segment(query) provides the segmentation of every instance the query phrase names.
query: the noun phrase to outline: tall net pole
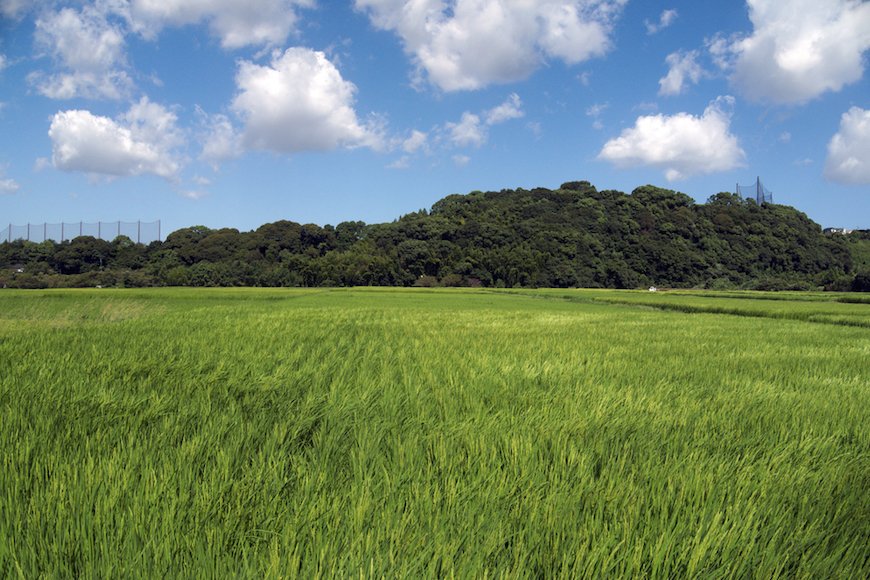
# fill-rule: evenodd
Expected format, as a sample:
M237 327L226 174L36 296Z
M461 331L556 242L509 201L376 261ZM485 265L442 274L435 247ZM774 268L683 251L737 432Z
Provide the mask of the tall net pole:
M39 243L51 240L57 243L73 240L85 235L85 222L79 221L77 229L75 223L60 222L56 223L29 223L18 225L8 223L5 233L0 229L0 243L20 240L35 243ZM89 222L87 230L88 235L96 234L97 239L103 239L103 233L112 238L104 241L111 241L121 236L127 237L138 244L162 241L162 223L159 219L152 222L133 221L129 222L119 220L112 222ZM42 234L40 239L40 229Z

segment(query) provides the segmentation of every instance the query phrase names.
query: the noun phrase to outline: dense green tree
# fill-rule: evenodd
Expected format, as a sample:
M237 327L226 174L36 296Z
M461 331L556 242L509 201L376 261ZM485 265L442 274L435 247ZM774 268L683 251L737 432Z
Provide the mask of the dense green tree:
M114 248L110 242L90 236L80 236L70 241L59 244L53 257L53 261L58 272L62 274L75 274L102 269L107 266L114 253Z
M169 234L163 244L163 249L175 250L175 255L185 264L192 264L198 261L198 245L201 240L211 233L212 229L199 225L177 230Z
M719 192L700 205L684 193L648 185L638 187L629 195L613 190L599 191L587 181L574 181L553 190L543 188L491 191L447 196L426 209L407 214L392 222L368 225L361 221L344 221L333 227L279 220L250 232L194 226L172 232L165 241L141 246L122 236L111 242L84 237L61 243L12 241L0 244L0 275L6 285L39 286L79 285L316 286L393 285L576 286L633 288L647 285L722 288L799 288L860 289L866 286L866 271L870 264L870 235L830 236L800 211L774 204L760 205L728 192Z

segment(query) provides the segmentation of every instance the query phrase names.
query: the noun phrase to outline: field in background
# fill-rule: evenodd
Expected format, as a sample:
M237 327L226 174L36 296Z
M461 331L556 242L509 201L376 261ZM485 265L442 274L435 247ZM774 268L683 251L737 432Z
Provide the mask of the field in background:
M303 290L158 290L3 291L0 297L0 576L433 576L870 577L870 304L840 302L846 295L548 290L524 291L367 289Z

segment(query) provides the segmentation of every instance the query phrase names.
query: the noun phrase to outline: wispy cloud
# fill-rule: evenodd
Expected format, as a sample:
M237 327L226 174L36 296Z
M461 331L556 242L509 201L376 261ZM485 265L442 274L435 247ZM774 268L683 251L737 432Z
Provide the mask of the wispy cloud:
M674 9L666 9L660 15L658 21L645 20L644 22L648 35L653 35L670 26L678 17L678 12Z

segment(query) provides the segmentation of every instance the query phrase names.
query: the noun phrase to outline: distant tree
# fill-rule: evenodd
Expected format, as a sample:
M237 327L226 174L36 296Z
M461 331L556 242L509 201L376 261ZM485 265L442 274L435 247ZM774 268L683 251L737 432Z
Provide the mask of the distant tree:
M148 251L144 245L135 243L127 236L122 235L117 237L111 242L113 250L112 268L125 269L139 269L145 266L147 259L146 252Z
M759 205L728 192L719 192L700 205L683 193L650 185L638 187L630 195L614 190L599 191L587 181L572 181L554 190L543 188L490 191L447 196L426 209L404 215L393 222L367 225L361 221L344 221L333 227L282 220L263 225L251 232L195 226L174 231L165 240L139 246L123 235L110 243L87 236L59 243L16 241L0 243L0 277L9 285L16 274L29 274L15 283L27 285L253 285L286 286L356 285L475 284L486 286L578 286L635 288L649 284L680 287L726 287L863 289L870 260L870 235L824 236L820 227L796 209L774 204Z
M344 251L348 249L356 243L363 239L366 225L363 221L346 221L338 224L335 229L335 237L336 249L340 251Z
M80 236L70 241L59 244L54 256L54 262L59 273L66 274L77 274L102 269L106 266L113 255L114 248L110 242L90 236Z
M173 232L168 235L162 246L164 249L173 250L180 260L186 264L192 264L196 262L198 258L198 246L199 242L211 233L211 229L201 225L180 229Z
M852 291L859 292L870 292L870 271L864 271L856 274L852 283L851 287Z

